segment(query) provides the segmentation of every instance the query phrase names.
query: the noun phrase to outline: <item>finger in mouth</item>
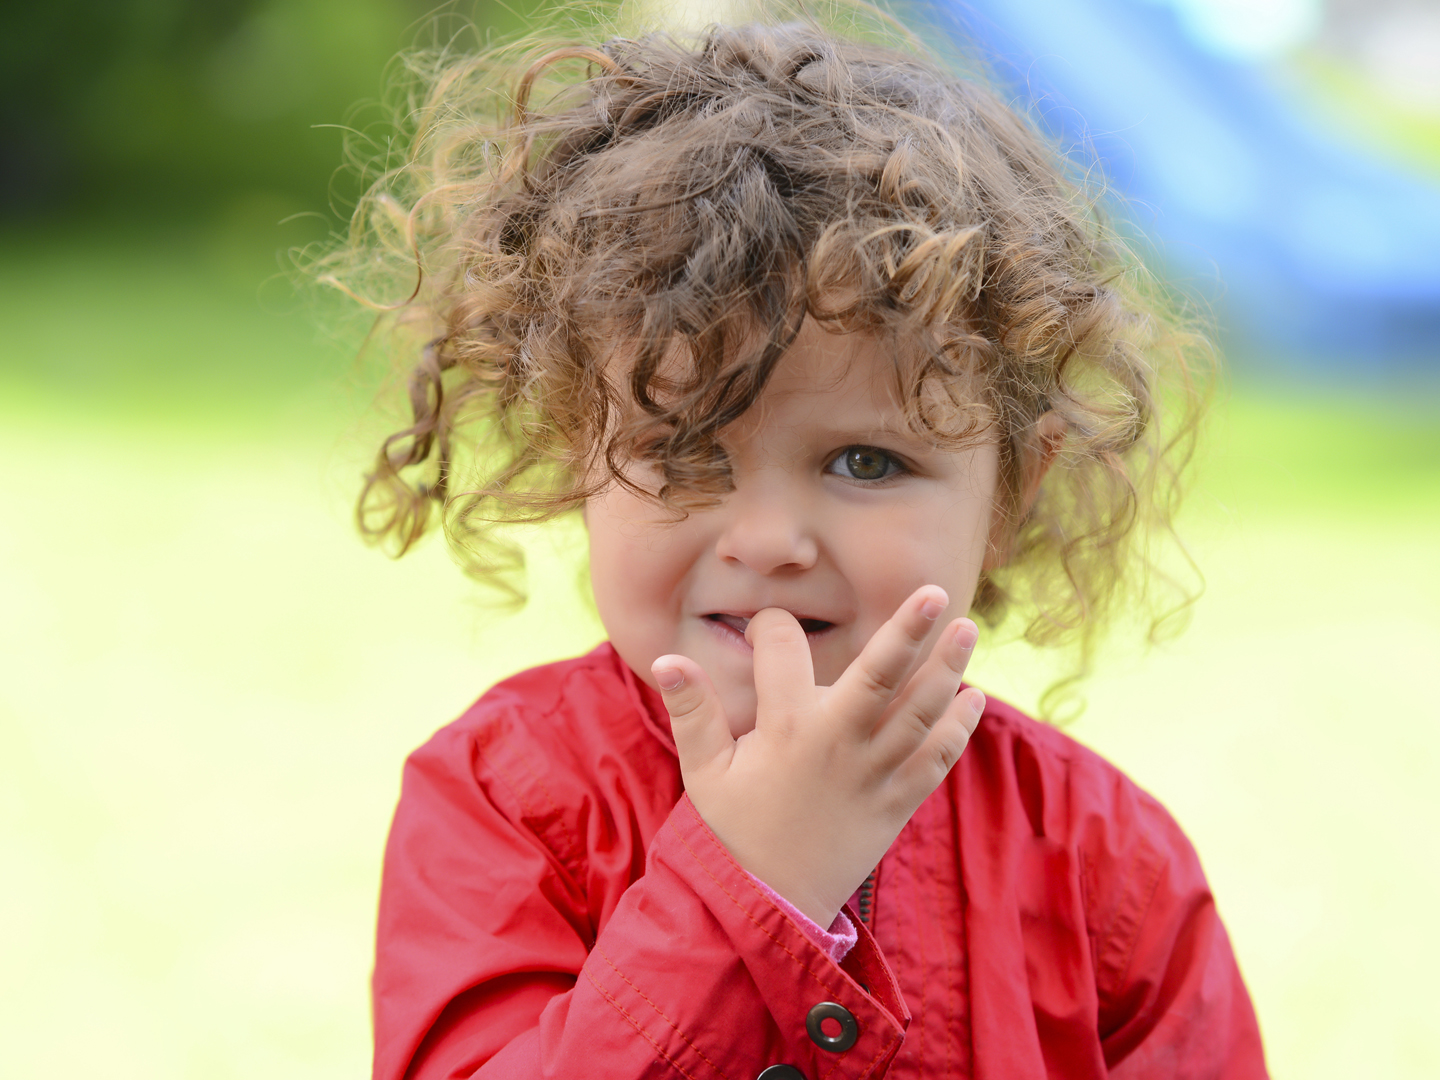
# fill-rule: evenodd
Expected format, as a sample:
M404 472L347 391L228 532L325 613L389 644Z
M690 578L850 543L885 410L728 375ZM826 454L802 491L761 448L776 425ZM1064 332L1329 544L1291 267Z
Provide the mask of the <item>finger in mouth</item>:
M750 622L750 618L726 613L711 613L705 616L709 620L726 625L740 634L744 634ZM829 621L807 617L796 617L803 631L808 635L818 634L832 627L833 623Z

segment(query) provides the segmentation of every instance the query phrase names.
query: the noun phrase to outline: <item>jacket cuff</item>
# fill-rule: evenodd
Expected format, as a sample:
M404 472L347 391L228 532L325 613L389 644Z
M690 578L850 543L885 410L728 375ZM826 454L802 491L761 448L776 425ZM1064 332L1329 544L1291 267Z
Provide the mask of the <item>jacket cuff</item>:
M803 930L812 941L834 962L839 964L854 946L858 938L854 923L843 908L836 916L828 930L816 923L763 881L751 874L750 878L759 886L763 894Z
M892 972L866 928L856 924L857 942L838 965L776 900L773 893L740 866L700 817L687 796L682 796L651 845L645 874L625 897L650 910L667 940L668 966L629 952L633 965L621 963L614 953L586 966L586 975L609 1001L671 1064L692 1077L733 1074L735 1068L760 1072L771 1065L788 1064L812 1080L856 1080L883 1075L902 1043L910 1018ZM854 1020L855 1039L845 1038L847 1013ZM821 1027L817 1005L833 1019ZM677 976L688 992L675 994ZM810 1036L806 1019L822 1038Z

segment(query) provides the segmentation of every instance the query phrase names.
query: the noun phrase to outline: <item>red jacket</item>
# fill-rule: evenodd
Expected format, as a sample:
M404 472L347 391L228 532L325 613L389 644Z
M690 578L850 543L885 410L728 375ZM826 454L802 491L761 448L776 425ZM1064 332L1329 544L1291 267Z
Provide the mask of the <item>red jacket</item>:
M922 805L878 867L872 912L857 944L838 966L735 863L685 798L661 700L605 644L583 658L530 670L502 683L410 757L385 858L374 985L376 1078L504 1078L750 1080L771 1065L788 1064L809 1080L864 1078L1258 1078L1266 1075L1255 1016L1194 850L1162 807L1109 764L1051 728L993 701L949 779ZM806 1015L820 1002L834 1002L856 1018L859 1038L844 1051L824 1050L807 1036Z

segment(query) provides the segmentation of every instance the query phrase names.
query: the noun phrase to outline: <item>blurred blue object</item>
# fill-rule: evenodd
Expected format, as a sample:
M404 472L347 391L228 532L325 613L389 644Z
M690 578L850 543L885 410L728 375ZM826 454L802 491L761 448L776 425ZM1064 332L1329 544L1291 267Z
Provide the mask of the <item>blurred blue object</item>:
M1440 188L1404 173L1315 125L1250 66L1207 53L1187 36L1172 8L1137 0L933 0L983 51L998 76L1034 108L1051 133L1091 155L1129 205L1125 215L1156 241L1169 267L1214 303L1230 344L1333 367L1342 364L1440 367Z

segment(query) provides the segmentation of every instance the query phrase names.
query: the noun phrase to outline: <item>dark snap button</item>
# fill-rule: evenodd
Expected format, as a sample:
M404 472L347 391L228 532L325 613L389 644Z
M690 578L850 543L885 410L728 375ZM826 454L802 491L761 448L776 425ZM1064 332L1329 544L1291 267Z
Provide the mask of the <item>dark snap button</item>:
M807 1080L804 1074L796 1067L786 1064L778 1064L767 1068L758 1075L757 1080Z
M806 1030L811 1040L821 1049L837 1053L850 1049L858 1040L859 1028L856 1019L848 1009L834 1002L823 1002L811 1007L806 1019ZM827 1030L826 1021L832 1021Z

